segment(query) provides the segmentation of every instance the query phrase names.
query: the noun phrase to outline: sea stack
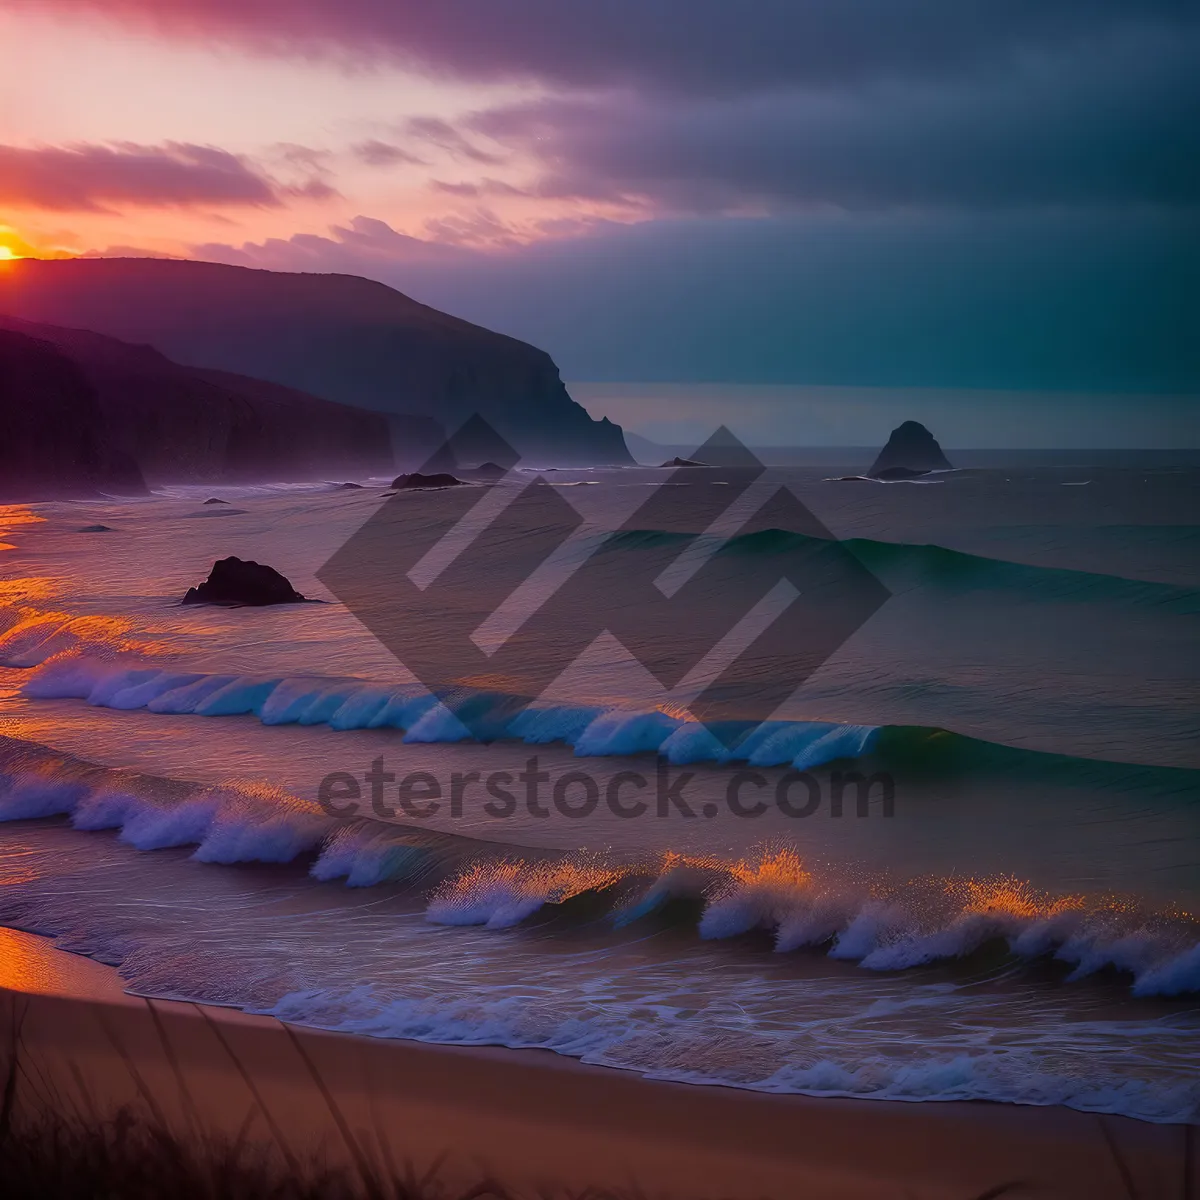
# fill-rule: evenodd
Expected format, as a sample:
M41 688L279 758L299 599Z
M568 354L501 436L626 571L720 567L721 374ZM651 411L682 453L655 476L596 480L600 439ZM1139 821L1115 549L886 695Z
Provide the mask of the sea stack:
M920 473L935 470L948 470L952 468L937 441L926 427L918 422L909 419L893 430L886 445L880 453L867 474L872 477L879 477L888 471L892 478L901 477L898 469L908 472Z
M186 605L207 604L231 607L299 603L304 602L306 598L294 589L287 578L267 565L230 556L215 562L207 579L197 587L189 588L182 602Z

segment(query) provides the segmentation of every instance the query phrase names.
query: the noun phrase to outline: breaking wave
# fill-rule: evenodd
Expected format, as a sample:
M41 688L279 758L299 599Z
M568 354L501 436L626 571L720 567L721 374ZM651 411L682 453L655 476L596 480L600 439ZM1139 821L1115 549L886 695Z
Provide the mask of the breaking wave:
M507 847L366 819L339 819L281 789L245 782L208 787L111 771L11 739L0 739L0 822L65 816L76 830L116 830L120 840L143 852L193 845L193 858L206 864L285 863L308 857L310 877L319 882L342 880L350 887L389 885L421 889L427 921L436 925L509 928L540 914L568 919L581 903L586 920L602 918L618 931L645 921L693 921L700 939L716 941L766 933L778 953L817 950L875 971L901 971L939 961L967 958L989 943L1002 943L1017 960L1049 959L1070 965L1069 981L1111 971L1131 977L1134 996L1169 996L1200 992L1200 921L1186 912L1155 910L1117 896L1054 895L1015 878L861 878L807 862L794 850L766 847L738 861L675 853L625 860L594 852L565 853Z

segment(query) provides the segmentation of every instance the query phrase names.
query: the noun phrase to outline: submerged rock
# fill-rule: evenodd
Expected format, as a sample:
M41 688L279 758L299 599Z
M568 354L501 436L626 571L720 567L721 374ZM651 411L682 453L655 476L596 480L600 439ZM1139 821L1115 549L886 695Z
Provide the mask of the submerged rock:
M213 497L203 502L204 505L224 505L229 503L228 501Z
M676 456L672 459L661 464L662 468L685 467L701 467L708 464L695 460L692 460Z
M446 473L423 474L416 472L401 474L394 479L391 487L395 489L406 489L439 488L462 485L466 482L459 479L453 475Z
M867 474L876 478L907 478L912 476L893 475L885 477L884 472L899 469L920 473L925 473L934 470L948 470L953 469L936 440L928 429L919 422L908 420L893 430L886 445L878 456Z
M115 531L113 528L103 524L96 524L82 527L76 531L79 533L90 533L111 532Z
M215 562L207 579L197 587L190 588L183 599L183 604L208 604L228 606L258 606L304 602L306 598L292 587L289 580L270 566L230 556Z

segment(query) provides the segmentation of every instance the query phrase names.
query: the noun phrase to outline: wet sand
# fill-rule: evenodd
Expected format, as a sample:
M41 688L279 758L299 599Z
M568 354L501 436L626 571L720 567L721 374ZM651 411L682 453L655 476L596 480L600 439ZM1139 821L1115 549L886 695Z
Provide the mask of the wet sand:
M655 1081L541 1052L453 1047L358 1037L290 1026L237 1010L128 996L115 969L57 950L47 939L0 929L0 1020L19 1024L24 1071L17 1102L28 1110L47 1102L63 1113L106 1114L125 1104L160 1118L181 1134L197 1128L239 1135L302 1158L319 1151L331 1164L426 1169L442 1158L441 1175L450 1185L470 1184L489 1174L523 1196L549 1185L638 1189L647 1197L789 1198L801 1195L842 1200L908 1196L965 1200L1011 1182L1002 1195L1088 1198L1186 1197L1185 1164L1190 1158L1197 1188L1196 1131L1052 1108L971 1103L901 1103L783 1096ZM1108 1147L1111 1138L1137 1191L1133 1193Z

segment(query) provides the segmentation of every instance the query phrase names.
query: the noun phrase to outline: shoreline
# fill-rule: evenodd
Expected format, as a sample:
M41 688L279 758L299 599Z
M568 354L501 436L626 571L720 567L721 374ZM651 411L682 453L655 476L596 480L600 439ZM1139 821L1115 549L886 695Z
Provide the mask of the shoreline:
M490 1174L521 1195L545 1185L642 1191L645 1196L781 1199L799 1194L848 1200L903 1195L965 1200L986 1194L1058 1196L1095 1200L1131 1196L1123 1166L1142 1196L1189 1196L1184 1178L1191 1144L1192 1188L1200 1182L1194 1151L1196 1130L1056 1108L969 1102L904 1102L796 1096L651 1080L637 1074L585 1064L547 1051L437 1045L322 1031L228 1008L130 996L115 969L56 948L48 938L0 928L0 1019L19 1022L22 1052L34 1068L18 1090L18 1104L34 1108L51 1095L57 1111L106 1115L127 1104L181 1131L198 1128L306 1151L318 1148L332 1165L395 1161L421 1174L442 1158L439 1179L469 1185Z

